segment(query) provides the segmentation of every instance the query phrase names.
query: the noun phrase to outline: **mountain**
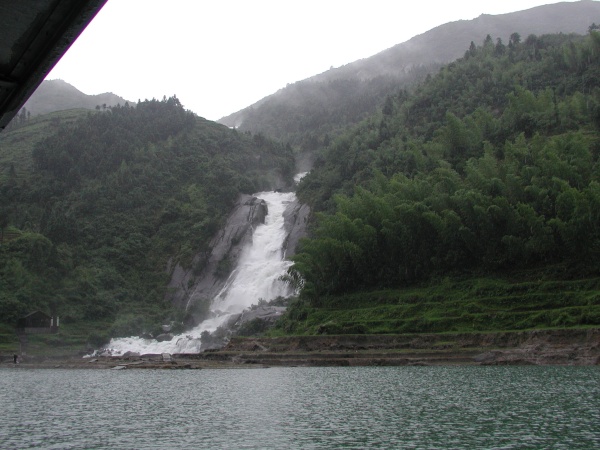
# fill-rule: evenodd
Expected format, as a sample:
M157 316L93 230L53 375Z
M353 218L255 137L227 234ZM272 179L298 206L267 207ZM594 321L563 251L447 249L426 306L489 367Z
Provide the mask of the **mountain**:
M461 57L473 42L480 45L489 34L495 42L498 38L507 43L512 33L519 33L524 39L531 34L562 33L574 33L585 34L593 21L600 17L600 2L587 0L576 2L566 2L538 7L523 11L500 15L482 15L475 19L447 23L375 55L320 74L313 77L290 85L246 108L219 120L223 124L245 131L262 132L273 137L286 140L307 150L314 150L327 141L326 135L333 133L347 125L359 122L377 109L391 91L405 88L424 78L426 74L435 72L441 65Z
M98 106L115 106L119 104L123 105L128 101L112 93L106 93L95 95L89 95L85 94L70 84L62 80L44 80L38 88L25 104L24 108L33 115L40 115L47 114L51 112L80 108L87 109L94 109Z
M312 81L324 81L338 78L355 77L364 80L386 75L401 76L415 67L449 63L464 55L465 49L469 48L471 41L479 45L489 33L494 39L498 38L507 43L512 33L519 33L523 39L532 34L537 35L559 33L570 33L585 34L595 18L600 18L600 1L583 0L578 2L566 2L542 6L523 11L498 15L483 14L474 20L462 20L445 24L412 38L408 41L381 52L372 57L360 60L313 77Z

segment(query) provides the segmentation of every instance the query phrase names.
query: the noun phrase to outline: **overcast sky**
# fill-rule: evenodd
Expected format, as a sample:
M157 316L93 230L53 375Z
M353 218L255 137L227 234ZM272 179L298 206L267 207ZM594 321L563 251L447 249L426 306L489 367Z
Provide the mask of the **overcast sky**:
M62 79L87 94L111 92L132 101L176 95L185 107L208 119L215 120L244 108L285 86L325 71L375 54L447 22L472 19L482 14L501 14L559 2L554 0L472 0L439 1L417 0L167 0L109 0L103 8L46 79Z

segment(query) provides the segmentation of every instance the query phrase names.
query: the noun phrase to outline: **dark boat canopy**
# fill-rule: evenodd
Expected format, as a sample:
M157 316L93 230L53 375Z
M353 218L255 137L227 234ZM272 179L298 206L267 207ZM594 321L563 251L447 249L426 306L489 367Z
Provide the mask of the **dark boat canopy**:
M4 129L62 56L108 0L0 0L0 129Z

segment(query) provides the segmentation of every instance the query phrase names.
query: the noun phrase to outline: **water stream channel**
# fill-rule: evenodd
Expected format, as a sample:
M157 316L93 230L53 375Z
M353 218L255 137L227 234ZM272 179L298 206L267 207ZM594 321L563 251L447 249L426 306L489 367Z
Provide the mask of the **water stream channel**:
M141 354L156 353L198 353L202 344L201 335L204 331L213 332L219 327L225 325L233 316L241 314L248 308L262 300L269 301L279 297L288 297L293 293L289 285L281 280L281 276L285 274L291 262L285 259L282 248L286 238L286 231L284 225L284 213L287 207L295 201L296 197L292 191L284 193L271 191L253 194L267 203L268 213L263 224L257 226L253 231L251 244L244 248L236 266L222 289L213 299L211 305L210 317L192 329L174 337L168 341L159 342L155 339L148 339L140 337L115 338L110 341L108 348L113 355L120 355L129 351Z

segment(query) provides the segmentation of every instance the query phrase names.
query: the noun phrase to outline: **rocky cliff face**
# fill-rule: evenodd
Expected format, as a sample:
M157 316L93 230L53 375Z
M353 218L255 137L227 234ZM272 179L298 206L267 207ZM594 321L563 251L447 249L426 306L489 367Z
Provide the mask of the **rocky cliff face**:
M264 222L265 218L268 213L266 203L262 200L249 195L241 195L225 226L213 239L210 244L210 253L199 253L194 257L192 268L185 269L179 264L173 268L169 285L169 300L178 308L184 309L190 313L190 319L194 322L202 321L202 312L207 311L211 300L223 286L235 264L244 246L250 242L252 235L252 228Z
M288 234L284 246L284 254L286 258L289 258L295 254L297 245L300 239L306 236L307 232L307 224L310 212L309 206L301 204L297 200L290 204L284 213L285 227Z
M206 317L212 300L224 286L229 276L236 265L243 248L251 242L253 228L260 224L264 223L268 210L266 202L256 197L248 195L241 195L222 230L214 237L210 244L210 251L199 253L195 256L191 268L184 268L178 264L171 270L171 280L168 286L169 291L168 298L175 307L186 310L187 315L186 320L186 326L194 326L200 322ZM294 202L289 205L285 213L285 225L288 236L286 240L284 249L286 257L293 255L298 241L305 233L309 208Z

